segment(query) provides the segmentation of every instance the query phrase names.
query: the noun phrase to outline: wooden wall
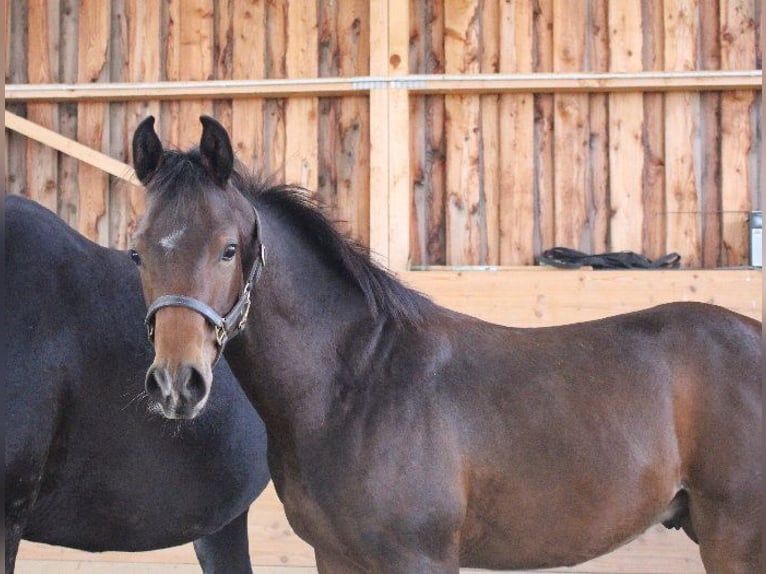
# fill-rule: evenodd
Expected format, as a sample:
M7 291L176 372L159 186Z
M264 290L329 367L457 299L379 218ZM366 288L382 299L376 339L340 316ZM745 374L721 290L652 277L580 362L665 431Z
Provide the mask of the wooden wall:
M413 184L412 261L425 264L531 264L541 250L558 244L592 252L631 250L655 257L672 250L683 254L685 266L741 265L747 260L746 212L757 205L760 94L752 91L657 93L622 93L441 95L415 98L412 108ZM761 68L758 46L760 2L717 0L622 1L618 0L507 2L446 2L438 1L412 3L410 65L412 73L491 74L728 70Z
M157 115L161 136L170 145L185 147L198 141L200 113L215 114L231 131L237 153L245 163L310 188L355 237L373 246L395 269L413 265L528 265L544 249L558 244L588 251L631 250L655 257L670 250L682 253L684 267L744 265L748 259L747 212L759 207L761 81L741 89L713 88L703 76L694 76L684 89L667 91L646 75L631 89L612 90L605 81L575 90L544 88L543 74L622 73L760 70L760 0L571 1L439 0L318 0L314 2L250 0L9 0L6 76L7 109L124 162L130 162L130 136L138 121L149 113ZM28 195L57 211L65 220L102 244L123 248L143 206L143 191L12 131L8 131L8 192ZM24 99L12 87L27 84L68 83L79 87L124 82L357 78L345 92L323 96L306 91L293 97L208 94L203 97L159 98L150 91L128 97ZM492 75L536 73L524 90L421 90L423 74ZM403 78L398 89L364 88L364 80L381 76Z

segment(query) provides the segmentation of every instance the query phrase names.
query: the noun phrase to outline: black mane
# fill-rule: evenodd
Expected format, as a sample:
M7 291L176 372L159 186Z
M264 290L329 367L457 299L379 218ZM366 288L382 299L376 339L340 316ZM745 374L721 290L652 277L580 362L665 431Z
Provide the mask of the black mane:
M259 203L265 204L288 216L295 224L321 251L329 264L359 287L364 296L373 315L389 317L398 323L415 325L421 322L425 310L432 306L431 301L421 294L405 286L389 272L372 261L368 249L363 245L340 233L327 217L322 213L322 207L310 196L310 191L298 186L282 184L271 185L256 174L250 173L242 166L237 166L232 176L232 184L257 207Z
M243 164L238 164L231 176L231 183L257 207L261 202L290 217L296 225L320 250L327 262L356 285L363 294L373 315L389 317L398 323L415 325L421 322L425 311L432 306L431 301L421 294L405 286L390 273L372 261L366 247L340 233L322 212L321 208L306 189L290 185L272 185L268 179L249 171ZM185 203L199 197L199 188L214 184L207 174L197 148L186 152L166 150L159 165L150 182L152 195L173 196L174 202Z

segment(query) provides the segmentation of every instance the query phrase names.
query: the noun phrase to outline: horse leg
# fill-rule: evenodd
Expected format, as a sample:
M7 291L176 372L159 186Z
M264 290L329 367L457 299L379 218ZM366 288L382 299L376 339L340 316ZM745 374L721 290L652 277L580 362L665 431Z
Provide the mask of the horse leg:
M252 574L248 545L248 536L247 521L248 509L222 528L214 533L196 540L192 543L198 560L205 574Z
M762 531L760 517L760 505L756 503L757 497L750 502L742 501L737 504L702 497L692 498L691 513L694 532L697 536L703 565L708 573L747 574L763 571L761 540Z

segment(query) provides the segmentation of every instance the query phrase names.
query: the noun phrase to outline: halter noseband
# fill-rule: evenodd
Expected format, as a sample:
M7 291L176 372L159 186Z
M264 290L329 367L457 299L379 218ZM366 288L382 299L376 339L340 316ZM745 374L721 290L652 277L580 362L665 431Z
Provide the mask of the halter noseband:
M159 297L150 305L145 318L145 323L149 340L154 343L154 333L155 315L160 309L168 307L183 307L201 314L215 330L217 349L217 354L213 364L217 363L222 355L226 343L241 332L244 328L250 311L252 288L257 282L266 264L266 256L265 247L261 240L261 226L257 211L253 208L255 217L254 244L256 253L255 259L240 296L232 308L226 315L222 316L206 303L191 297L180 295L164 295Z

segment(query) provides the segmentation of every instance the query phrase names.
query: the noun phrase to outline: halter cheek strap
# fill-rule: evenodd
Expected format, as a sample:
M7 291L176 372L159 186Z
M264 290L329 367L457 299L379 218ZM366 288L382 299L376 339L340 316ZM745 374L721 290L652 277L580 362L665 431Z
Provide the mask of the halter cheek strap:
M261 240L261 229L259 217L257 211L253 208L255 217L254 244L256 253L254 262L248 275L242 292L236 303L226 315L222 316L209 305L197 299L181 295L163 295L156 299L150 306L146 314L145 323L149 339L153 344L154 338L155 315L161 309L168 307L183 307L194 311L203 316L215 331L217 346L217 354L213 365L219 361L227 342L241 332L245 328L251 305L251 298L252 288L257 282L266 263L265 247Z

